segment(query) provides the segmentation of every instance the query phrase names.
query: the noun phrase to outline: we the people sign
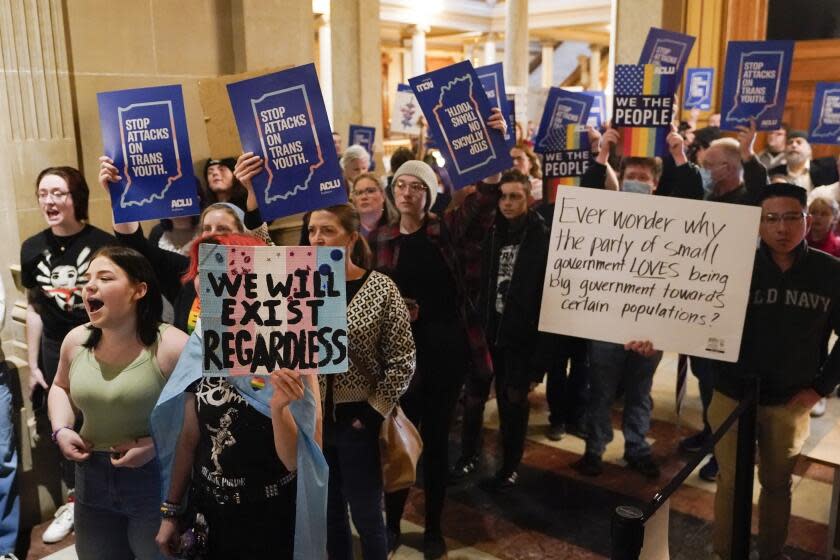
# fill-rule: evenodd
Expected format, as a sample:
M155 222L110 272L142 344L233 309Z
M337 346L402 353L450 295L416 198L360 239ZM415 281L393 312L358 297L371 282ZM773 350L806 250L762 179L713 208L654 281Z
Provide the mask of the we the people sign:
M738 357L753 264L760 208L593 189L573 188L557 191L539 327L543 331L617 343L625 343L632 340L650 340L655 348L732 362Z

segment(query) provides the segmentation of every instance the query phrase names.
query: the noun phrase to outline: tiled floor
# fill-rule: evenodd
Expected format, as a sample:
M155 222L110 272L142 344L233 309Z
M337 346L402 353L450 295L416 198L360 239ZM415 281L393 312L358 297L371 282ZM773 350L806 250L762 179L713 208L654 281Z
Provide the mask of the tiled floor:
M662 462L662 477L653 483L624 468L622 459L623 439L619 430L604 456L607 463L604 474L594 479L582 477L568 466L583 453L584 442L569 435L554 443L542 436L548 419L541 386L532 396L531 426L518 488L500 495L489 494L476 487L476 480L493 473L498 419L494 402L487 405L484 459L480 476L450 488L444 516L444 530L450 550L449 559L515 560L536 559L600 559L609 557L611 512L619 505L647 502L684 464L685 458L676 453L677 442L700 425L700 403L693 377L679 421L674 411L675 356L665 356L654 379L654 419L649 437L655 458ZM832 477L831 469L801 460L796 470L788 553L795 560L822 558L825 549ZM709 557L714 485L700 480L695 471L669 501L668 546L671 560L693 560ZM395 558L409 560L422 557L423 492L412 491L404 521L404 539ZM806 449L812 446L840 419L840 399L830 399L826 416L814 420ZM33 546L26 559L74 560L72 548L60 552L64 555L45 556L56 549ZM452 431L452 462L457 456L458 426ZM620 412L615 411L614 427L620 427Z

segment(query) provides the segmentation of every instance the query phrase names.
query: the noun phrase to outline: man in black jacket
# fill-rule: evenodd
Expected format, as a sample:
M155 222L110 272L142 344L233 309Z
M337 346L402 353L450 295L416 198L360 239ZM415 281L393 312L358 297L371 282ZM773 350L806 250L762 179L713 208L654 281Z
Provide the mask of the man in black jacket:
M832 184L838 182L837 160L833 158L824 158L812 159L812 149L807 139L807 134L803 131L791 131L787 137L785 152L786 164L769 169L770 180L781 180L798 185L809 192L819 186Z
M498 207L494 223L482 244L479 309L492 354L503 452L502 466L494 477L481 483L487 490L500 490L516 485L517 471L523 452L529 413L528 394L536 374L531 365L541 339L537 331L543 283L548 250L549 231L541 217L529 207L530 180L518 170L510 170L501 176ZM472 379L467 388L467 404L464 414L464 430L462 442L463 458L475 460L485 403L488 396L491 379ZM466 426L477 426L478 430L467 430Z
M820 398L829 394L840 381L840 346L835 344L826 360L822 360L822 347L830 331L840 332L840 261L829 255L809 248L804 240L810 223L807 211L805 190L795 184L769 184L764 190L760 231L761 243L756 255L739 362L716 370L714 394L708 412L709 423L716 430L736 407L746 383L760 382L757 424L761 494L759 501L759 558L779 558L786 539L790 514L792 473L803 444L808 437L811 408ZM715 504L714 548L719 557L729 558L737 431L731 428L714 448L720 467Z

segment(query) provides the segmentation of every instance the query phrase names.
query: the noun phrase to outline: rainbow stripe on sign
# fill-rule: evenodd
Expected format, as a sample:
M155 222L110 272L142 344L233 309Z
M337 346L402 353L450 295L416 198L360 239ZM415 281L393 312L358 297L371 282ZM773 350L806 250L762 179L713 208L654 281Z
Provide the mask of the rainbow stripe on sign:
M674 88L674 75L664 74L652 64L643 65L617 65L616 70L615 108L621 107L620 98L636 98L640 102L646 99L656 99L660 108L667 103L669 115L673 115L672 107ZM622 135L622 152L623 156L645 157L662 156L666 151L666 138L670 130L670 117L667 123L660 125L662 111L654 111L659 114L652 120L648 120L648 124L642 124L630 126L622 126L620 121L615 121ZM641 102L638 107L643 110Z
M587 134L579 124L569 124L559 130L556 138L564 148L563 150L546 152L542 153L543 165L543 200L549 203L553 203L556 197L557 189L561 186L580 186L581 178L588 168L591 156Z
M566 126L566 150L579 150L586 144L582 142L586 137L585 133L577 133L580 125L575 124ZM570 177L560 178L557 183L558 185L573 186L580 186L580 176L577 177Z

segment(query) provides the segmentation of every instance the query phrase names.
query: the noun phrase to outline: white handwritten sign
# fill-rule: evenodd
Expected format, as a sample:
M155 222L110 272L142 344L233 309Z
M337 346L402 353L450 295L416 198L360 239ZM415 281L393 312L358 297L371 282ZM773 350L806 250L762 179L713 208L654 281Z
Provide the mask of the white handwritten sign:
M760 208L584 188L559 190L555 206L539 327L543 331L617 343L649 339L657 349L734 362L738 357L755 251Z

